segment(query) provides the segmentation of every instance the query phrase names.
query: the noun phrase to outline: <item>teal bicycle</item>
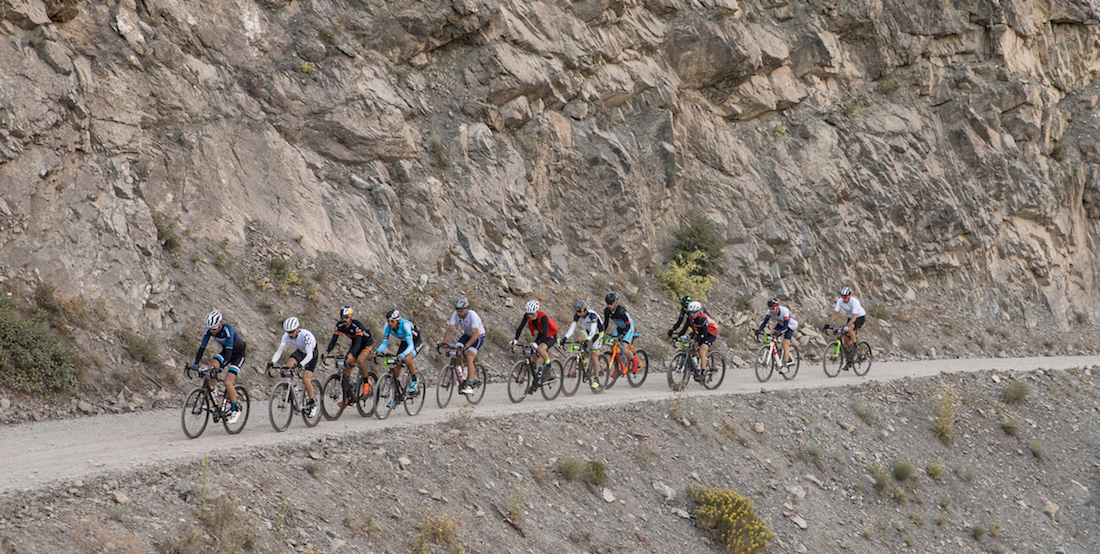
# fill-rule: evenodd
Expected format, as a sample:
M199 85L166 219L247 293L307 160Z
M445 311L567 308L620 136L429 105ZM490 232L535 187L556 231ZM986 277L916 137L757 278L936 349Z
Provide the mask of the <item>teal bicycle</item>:
M873 360L873 354L871 346L866 342L862 342L846 347L842 344L843 328L826 327L826 331L830 329L837 338L826 346L823 356L823 366L825 373L828 377L836 377L843 370L851 370L855 375L860 376L866 375L869 371Z

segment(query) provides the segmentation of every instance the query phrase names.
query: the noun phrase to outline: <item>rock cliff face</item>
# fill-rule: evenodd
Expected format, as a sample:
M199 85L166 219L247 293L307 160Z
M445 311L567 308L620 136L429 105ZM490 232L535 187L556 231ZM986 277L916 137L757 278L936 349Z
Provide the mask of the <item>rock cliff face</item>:
M1064 328L1099 316L1100 171L1098 6L1093 0L932 2L671 0L173 1L0 0L0 266L10 287L30 287L40 280L102 308L122 328L174 330L220 304L246 318L258 309L232 303L261 279L265 260L283 256L299 271L342 267L362 278L299 292L292 302L332 307L355 297L394 301L414 282L504 294L566 295L597 275L652 275L668 258L675 231L691 212L713 219L726 245L718 305L737 297L780 296L818 311L843 282L863 297L902 308L943 298L962 299L975 318Z

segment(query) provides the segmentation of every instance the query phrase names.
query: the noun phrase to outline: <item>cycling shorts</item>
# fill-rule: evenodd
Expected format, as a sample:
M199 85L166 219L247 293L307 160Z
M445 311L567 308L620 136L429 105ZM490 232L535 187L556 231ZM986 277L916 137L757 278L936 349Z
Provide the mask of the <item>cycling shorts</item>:
M477 355L481 347L483 347L485 336L484 334L480 334L478 338L474 343L474 344L466 348L467 351ZM470 340L471 336L469 334L465 334L460 337L458 342L465 344Z
M791 340L793 336L794 330L794 328L792 328L788 327L783 335L782 335L784 339L789 340ZM778 330L780 329L776 329L774 330Z
M859 316L853 323L852 328L857 331L863 327L865 323L865 316Z
M546 344L548 349L553 347L557 342L556 334L555 336L547 337L540 339L536 339L534 342L537 344Z
M304 370L312 372L315 371L316 366L319 356L316 346L314 350L312 359L303 367ZM290 357L294 359L300 364L306 358L306 353L300 350L296 350Z
M603 332L598 332L593 336L585 341L588 345L589 351L594 352L600 352L604 337L605 336Z
M227 361L225 357L226 349L215 357L222 363L224 369L229 372L239 376L240 367L244 362L245 356L246 344L241 340L232 350L231 358Z
M632 344L633 339L637 336L633 322L630 327L629 327L623 332L621 336L617 336L619 341L627 344ZM616 333L619 331L616 329Z
M692 338L696 345L700 345L705 344L709 346L713 345L714 342L718 336L708 333L702 334L695 334Z
M417 352L414 346L409 341L402 340L399 345L397 357L402 359L411 354L414 358Z

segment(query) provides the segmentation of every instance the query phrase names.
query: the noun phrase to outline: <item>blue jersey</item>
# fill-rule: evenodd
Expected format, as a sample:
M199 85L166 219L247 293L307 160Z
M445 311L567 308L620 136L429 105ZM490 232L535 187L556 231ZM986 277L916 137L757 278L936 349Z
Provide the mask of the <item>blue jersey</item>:
M222 324L220 330L215 334L208 329L204 335L202 341L195 358L195 362L196 366L201 360L205 350L211 338L223 348L219 359L223 364L227 360L233 360L233 352L235 347L239 350L243 350L245 342L231 325L227 324Z
M384 326L383 335L383 339L378 348L378 352L384 352L388 345L388 338L392 335L406 344L406 350L397 354L402 357L415 352L415 336L413 330L413 323L401 317L398 321L396 329L390 327L387 322Z

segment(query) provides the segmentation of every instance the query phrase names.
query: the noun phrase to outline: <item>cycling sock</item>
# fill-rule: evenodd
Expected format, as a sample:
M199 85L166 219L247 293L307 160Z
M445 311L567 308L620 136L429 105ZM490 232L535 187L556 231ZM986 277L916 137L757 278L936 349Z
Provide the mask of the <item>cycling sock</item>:
M233 411L238 411L240 410L239 403L235 401L231 403L230 409Z

